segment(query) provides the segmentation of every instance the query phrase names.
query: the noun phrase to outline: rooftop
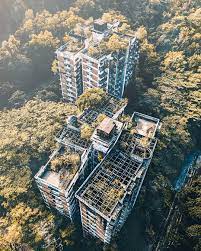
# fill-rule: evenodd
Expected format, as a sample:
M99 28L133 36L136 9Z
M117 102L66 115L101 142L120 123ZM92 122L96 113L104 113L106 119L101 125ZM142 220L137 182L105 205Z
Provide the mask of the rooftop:
M67 124L60 132L57 136L56 138L59 143L63 143L64 145L68 145L73 146L78 149L83 150L87 149L90 145L91 143L85 139L82 139L81 136L81 132L79 128L76 128L72 126Z
M79 169L79 168L81 164L81 159L84 152L85 151L78 151L74 149L65 147L62 147L57 150L54 153L50 158L40 176L40 178L50 185L56 187L56 188L65 190L68 186L72 180Z
M115 116L117 119L118 113L122 110L120 109L124 109L127 103L127 101L125 100L118 100L108 94L106 94L104 101L103 101L96 107L85 109L83 113L79 116L80 121L84 122L88 124L92 124L97 118L100 115L98 114L103 114L111 118Z
M100 123L101 124L97 127L97 131L98 130L105 132L103 133L110 134L115 127L115 124L113 120L107 117Z
M130 27L127 23L119 21L117 17L113 20L105 21L104 18L100 18L95 20L94 21L92 26L90 22L85 21L85 23L79 24L78 30L82 30L82 32L76 32L76 29L69 34L64 37L65 44L58 49L58 51L64 51L73 53L77 53L81 51L83 54L87 54L88 56L98 60L104 56L110 54L115 51L124 50L128 47L129 42L134 36Z
M118 144L119 142L119 148L126 153L132 155L134 158L147 159L151 158L155 148L157 141L155 138L151 139L144 139L146 138L138 134L131 134L131 133L127 131L123 131L121 135Z
M114 52L118 51L122 51L128 48L129 42L130 39L134 37L127 36L127 35L115 32L108 32L98 43L95 41L91 40L88 47L83 50L83 53L88 55L89 56L94 58L99 59L106 55L108 55Z
M88 204L93 207L101 213L105 217L111 217L117 206L126 194L131 183L133 183L140 167L141 163L133 159L128 155L117 150L112 151L101 164L93 173L89 179L78 193L78 196Z
M46 171L42 177L47 183L51 184L56 187L59 188L60 186L60 177L59 173L58 173L51 171Z
M159 125L159 119L149 116L139 113L135 112L132 116L132 119L135 125L134 130L135 128L136 133L145 137L152 138L154 137L157 129Z
M70 34L72 35L66 35L65 39L66 43L57 50L63 52L67 51L65 52L77 53L81 51L83 48L84 50L84 42L85 38L78 35L74 35Z

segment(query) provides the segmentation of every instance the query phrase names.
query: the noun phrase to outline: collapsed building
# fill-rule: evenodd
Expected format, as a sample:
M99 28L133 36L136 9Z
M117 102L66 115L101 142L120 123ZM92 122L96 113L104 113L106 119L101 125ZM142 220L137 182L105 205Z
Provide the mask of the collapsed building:
M45 202L48 208L56 209L60 213L74 221L77 215L80 215L84 236L92 236L98 238L105 243L110 243L111 240L120 230L134 206L150 163L152 158L157 141L155 137L156 132L159 126L159 120L149 116L135 112L132 117L130 122L122 122L122 115L126 106L126 103L108 96L100 106L86 109L80 115L68 117L65 127L55 137L60 146L50 155L49 159L45 165L41 167L35 177L38 187ZM82 139L82 125L87 124L91 127L101 113L105 116L100 123L95 125L90 139Z
M92 25L84 25L80 28L83 31L81 35L72 31L68 36L67 43L57 49L56 53L58 62L58 69L60 77L60 82L63 99L69 102L75 102L78 97L87 89L97 87L102 88L111 95L117 98L122 98L125 88L128 84L135 69L139 54L138 49L138 42L135 36L130 32L122 32L122 24L120 21L116 20L110 23L106 22L101 19L97 19ZM85 30L90 31L90 36L86 34Z

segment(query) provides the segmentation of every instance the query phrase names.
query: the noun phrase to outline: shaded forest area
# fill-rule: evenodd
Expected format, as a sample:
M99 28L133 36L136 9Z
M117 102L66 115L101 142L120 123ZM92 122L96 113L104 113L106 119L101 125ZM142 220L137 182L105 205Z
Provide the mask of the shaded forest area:
M26 10L31 9L35 12L37 12L45 9L51 12L55 12L64 9L66 9L72 4L73 0L61 1L63 0L57 0L56 2L53 0L18 0L20 1L14 0L3 0L1 1L0 12L0 30L4 32L0 32L0 41L4 41L3 40L8 38L9 34L10 34L14 33L21 23L23 21L25 13Z
M0 49L0 151L0 250L18 250L22 247L31 247L35 250L40 250L49 238L60 237L68 250L101 250L101 243L92 240L84 241L81 237L80 230L46 208L32 178L55 146L54 135L58 132L65 121L66 115L76 112L77 108L60 102L61 98L57 79L51 70L55 49L65 41L65 35L85 20L98 17L105 13L109 19L115 14L125 19L134 31L140 42L140 58L135 77L128 88L126 95L129 99L128 113L135 110L161 118L162 124L158 145L151 165L135 209L119 235L107 250L123 251L138 250L144 250L149 244L153 244L158 234L160 227L167 215L174 193L172 185L180 170L185 155L195 149L201 149L200 120L201 111L200 107L201 97L200 87L201 79L201 57L200 52L201 30L201 10L200 1L178 0L163 1L159 0L95 0L59 1L46 0L40 1L22 0L18 1L10 0L2 0L0 6L0 38L3 42ZM200 181L198 177L191 186L183 191L181 206L184 215L178 235L173 237L169 250L200 250L201 221ZM137 247L138 238L142 238L143 245Z

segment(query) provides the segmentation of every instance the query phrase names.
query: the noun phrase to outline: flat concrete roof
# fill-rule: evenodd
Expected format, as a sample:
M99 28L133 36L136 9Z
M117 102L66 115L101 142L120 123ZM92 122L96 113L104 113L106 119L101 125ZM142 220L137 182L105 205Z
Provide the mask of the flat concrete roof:
M105 132L106 134L110 134L113 129L115 126L115 124L113 120L108 117L106 118L104 118L104 119L97 128L97 130L99 130Z
M53 171L46 171L43 176L42 178L48 183L49 183L54 186L58 188L59 188L60 184L60 177L59 173L57 173Z
M149 121L145 119L141 118L139 118L137 122L137 126L136 127L137 133L146 137L149 137L151 133L152 136L153 135L155 131L156 127L157 126L155 122Z

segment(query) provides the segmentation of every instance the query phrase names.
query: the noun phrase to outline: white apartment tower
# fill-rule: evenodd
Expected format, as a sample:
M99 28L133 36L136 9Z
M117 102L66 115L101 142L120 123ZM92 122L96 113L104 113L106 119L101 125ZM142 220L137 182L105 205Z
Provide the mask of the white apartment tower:
M94 20L93 26L90 27L91 33L91 37L85 38L75 34L68 36L72 39L67 43L56 51L60 76L61 89L63 98L69 102L74 102L83 91L89 88L97 87L102 88L109 94L119 99L123 98L124 91L134 71L138 58L138 42L135 36L125 32L124 33L120 32L119 27L121 27L121 23L117 21L111 24L104 22L102 19ZM118 39L117 43L125 43L124 47L120 49L114 47L113 49L107 46L110 41L114 36Z
M83 90L82 75L82 62L80 54L81 51L84 47L83 38L79 36L69 36L69 41L64 45L59 48L56 52L58 63L58 67L60 78L60 83L62 94L63 99L69 102L74 103L78 97L78 96L82 94Z

